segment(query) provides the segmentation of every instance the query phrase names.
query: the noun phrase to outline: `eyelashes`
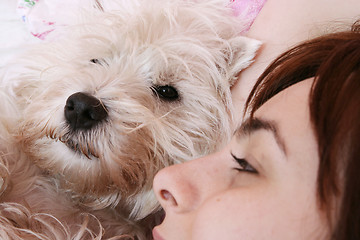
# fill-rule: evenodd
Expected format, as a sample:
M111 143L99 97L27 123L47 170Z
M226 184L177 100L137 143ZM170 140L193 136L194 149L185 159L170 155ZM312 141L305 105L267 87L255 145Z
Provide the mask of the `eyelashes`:
M236 161L239 166L238 168L233 168L236 170L241 172L245 172L254 174L258 174L258 171L243 158L240 158L236 157L232 152L231 155L235 161Z

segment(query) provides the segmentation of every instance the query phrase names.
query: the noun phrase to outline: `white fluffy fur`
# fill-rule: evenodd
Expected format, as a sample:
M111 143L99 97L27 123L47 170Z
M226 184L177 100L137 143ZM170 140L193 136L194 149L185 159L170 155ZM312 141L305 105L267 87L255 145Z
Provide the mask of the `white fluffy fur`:
M260 42L238 36L242 29L241 24L221 0L139 0L123 1L102 2L101 10L94 10L89 14L81 14L81 23L67 29L66 38L42 45L32 50L7 69L2 78L0 97L0 143L1 157L0 172L3 181L0 199L0 239L99 239L117 236L121 239L149 239L148 233L153 223L153 214L159 207L152 193L152 178L159 169L174 163L179 163L215 151L231 135L231 107L230 88L237 74L251 63ZM64 116L64 108L67 98L75 92L84 92L98 98L108 111L108 117L93 129L73 132ZM165 101L152 90L157 85L172 85L179 93L179 100ZM73 141L79 148L75 151L66 146L67 141ZM90 59L97 59L99 63L92 63Z

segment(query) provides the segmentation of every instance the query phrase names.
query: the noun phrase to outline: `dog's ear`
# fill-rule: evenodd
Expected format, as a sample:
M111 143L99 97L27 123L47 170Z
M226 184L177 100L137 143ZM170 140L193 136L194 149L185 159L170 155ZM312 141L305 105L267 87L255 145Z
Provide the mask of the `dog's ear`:
M227 64L226 68L226 76L229 81L231 87L235 83L237 79L240 72L251 64L254 60L255 55L257 51L261 45L261 42L257 40L241 36L231 38L224 47L224 53L226 64Z

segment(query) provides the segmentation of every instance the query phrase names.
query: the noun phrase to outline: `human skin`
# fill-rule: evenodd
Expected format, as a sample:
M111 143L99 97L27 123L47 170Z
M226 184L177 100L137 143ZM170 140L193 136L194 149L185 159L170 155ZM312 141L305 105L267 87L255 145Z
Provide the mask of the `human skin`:
M254 63L248 68L241 72L239 79L232 89L232 93L235 112L234 119L234 126L237 126L242 120L244 104L249 93L257 79L269 64L279 55L285 51L301 42L327 33L349 29L352 24L360 17L360 0L348 0L344 1L340 0L290 0L267 0L267 1L246 36L262 41L263 45L258 54Z
M228 240L239 239L245 240L268 239L325 239L328 232L327 223L324 213L320 210L317 198L317 175L319 160L316 140L310 122L308 97L311 84L314 79L309 79L289 87L273 97L255 112L255 118L260 120L257 129L245 128L246 122L237 130L229 145L219 152L184 164L175 165L161 170L154 179L154 191L166 213L164 221L153 230L155 240L215 240L224 239Z

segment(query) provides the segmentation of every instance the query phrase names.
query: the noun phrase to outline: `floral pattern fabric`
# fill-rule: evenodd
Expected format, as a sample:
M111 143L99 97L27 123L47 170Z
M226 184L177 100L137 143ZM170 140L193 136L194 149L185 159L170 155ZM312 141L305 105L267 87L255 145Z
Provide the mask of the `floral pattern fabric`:
M32 35L43 40L54 30L59 27L67 25L74 21L72 13L82 7L98 1L96 0L18 0L17 9L18 14L20 15L27 28ZM266 0L223 0L225 1L229 1L230 6L234 9L234 14L244 19L246 30L248 30L263 6Z

